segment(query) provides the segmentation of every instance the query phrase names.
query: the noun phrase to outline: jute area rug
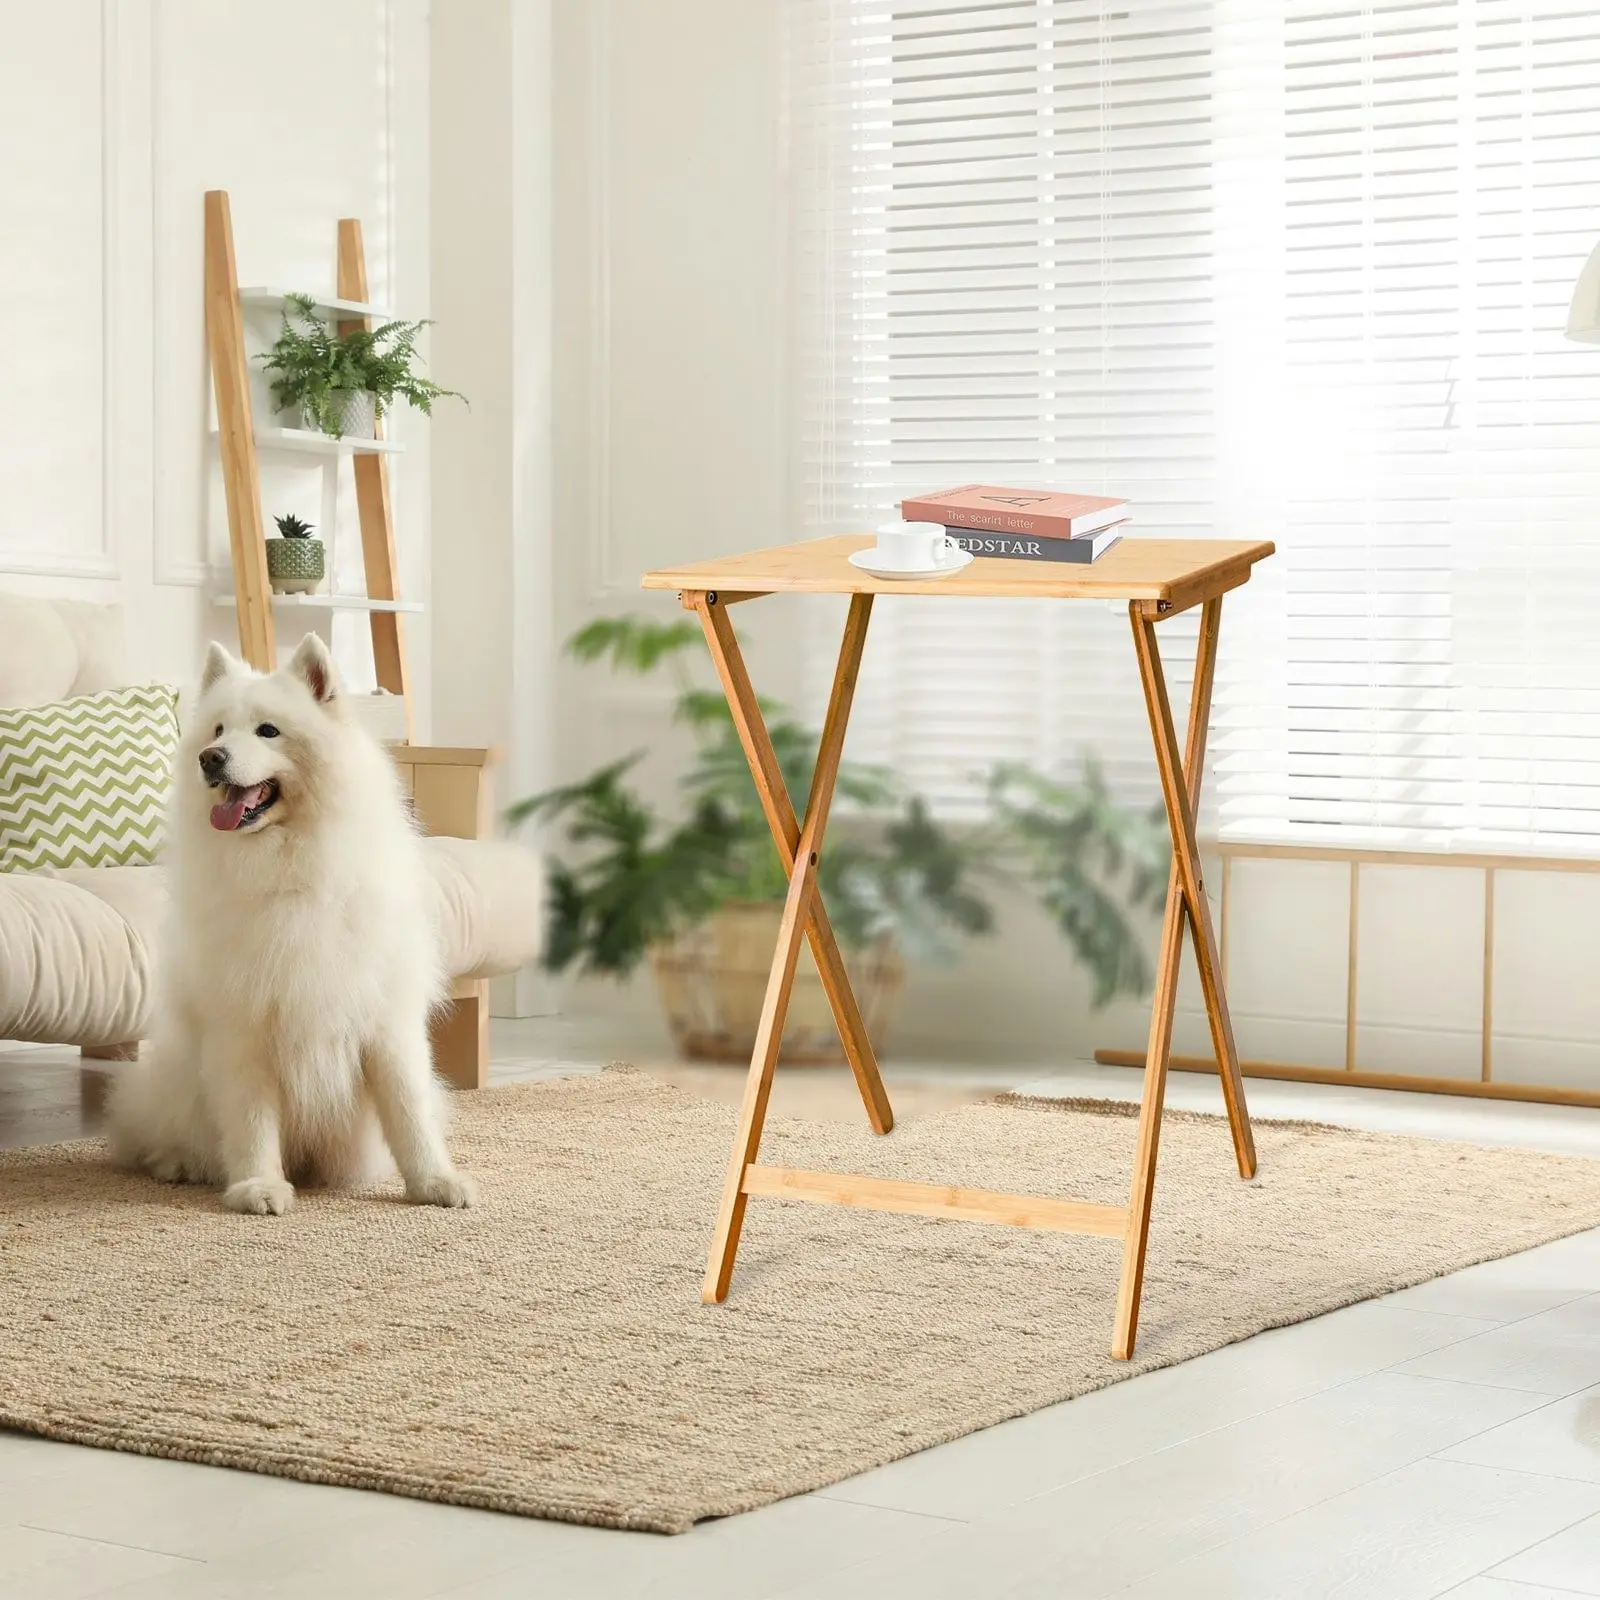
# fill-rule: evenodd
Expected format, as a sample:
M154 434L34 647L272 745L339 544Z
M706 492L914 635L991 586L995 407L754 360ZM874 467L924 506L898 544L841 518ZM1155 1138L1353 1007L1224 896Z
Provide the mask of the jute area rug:
M547 1517L668 1533L820 1486L1000 1421L1281 1325L1600 1223L1600 1163L1294 1124L1258 1124L1260 1179L1241 1184L1221 1120L1174 1113L1165 1128L1138 1356L1130 1365L1108 1357L1120 1249L1113 1241L767 1201L752 1201L730 1301L705 1307L698 1284L734 1119L731 1111L626 1069L457 1097L456 1151L485 1191L482 1209L458 1214L400 1204L396 1187L363 1198L309 1193L286 1219L224 1215L213 1196L110 1170L98 1142L0 1153L0 1423L60 1439ZM863 1124L769 1123L766 1160L1125 1202L1135 1125L1124 1107L1008 1100L939 1113L876 1140Z

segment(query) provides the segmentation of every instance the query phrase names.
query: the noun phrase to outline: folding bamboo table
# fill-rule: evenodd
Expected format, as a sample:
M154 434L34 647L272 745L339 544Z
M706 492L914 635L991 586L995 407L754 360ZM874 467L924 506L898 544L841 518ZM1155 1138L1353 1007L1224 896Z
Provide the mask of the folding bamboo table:
M643 587L676 591L701 622L789 884L703 1288L703 1300L720 1303L728 1293L747 1202L752 1195L1050 1229L1123 1240L1123 1262L1115 1317L1113 1356L1128 1360L1135 1344L1185 922L1192 936L1240 1175L1254 1177L1256 1156L1194 830L1224 594L1249 580L1254 563L1274 553L1272 543L1127 539L1088 567L979 558L959 574L932 580L878 580L852 567L845 558L873 541L842 535L646 573ZM1126 602L1173 844L1129 1203L1121 1206L765 1165L756 1160L802 936L808 939L871 1124L880 1135L893 1128L893 1112L817 886L820 855L873 601L876 596L1085 598ZM850 604L805 817L797 820L726 608L773 593L846 594ZM1179 748L1156 636L1157 624L1198 604L1203 609L1184 753Z

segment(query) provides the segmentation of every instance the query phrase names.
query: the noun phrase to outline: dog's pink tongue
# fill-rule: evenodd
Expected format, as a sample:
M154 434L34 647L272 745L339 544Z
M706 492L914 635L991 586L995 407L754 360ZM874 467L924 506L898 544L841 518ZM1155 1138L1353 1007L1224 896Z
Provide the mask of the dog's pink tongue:
M231 786L228 791L229 799L225 802L214 806L210 813L211 826L220 831L234 831L239 827L246 812L260 801L265 791L265 785L257 785L246 789Z

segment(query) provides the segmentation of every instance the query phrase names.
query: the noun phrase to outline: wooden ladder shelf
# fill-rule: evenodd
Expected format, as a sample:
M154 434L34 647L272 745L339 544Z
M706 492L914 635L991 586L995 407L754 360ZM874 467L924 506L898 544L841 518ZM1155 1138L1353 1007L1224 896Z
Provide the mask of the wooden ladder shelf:
M205 302L232 559L240 647L247 662L259 671L272 671L276 663L276 640L261 501L258 450L249 382L249 371L228 194L212 190L205 195ZM367 599L390 604L400 601L393 518L385 452L351 446ZM377 686L403 699L408 743L414 739L414 716L409 688L402 614L392 609L372 609L368 614ZM340 219L337 234L337 295L344 306L366 306L368 288L362 229L359 219ZM371 315L339 317L338 333L371 327ZM384 438L381 418L375 426L375 438Z
M403 703L405 739L389 745L421 824L428 833L474 838L488 834L493 823L489 777L493 751L416 746L386 455L381 419L372 440L325 441L314 435L291 436L296 447L352 456L367 596L342 598L368 615L376 684ZM277 665L274 601L269 580L249 364L228 193L211 190L205 194L204 285L207 337L215 394L222 473L227 510L239 646L245 661L258 671L271 672ZM468 978L453 984L451 1005L434 1026L435 1062L457 1088L484 1087L488 1073L488 981ZM372 325L361 222L349 217L337 223L337 300L321 302L343 333Z

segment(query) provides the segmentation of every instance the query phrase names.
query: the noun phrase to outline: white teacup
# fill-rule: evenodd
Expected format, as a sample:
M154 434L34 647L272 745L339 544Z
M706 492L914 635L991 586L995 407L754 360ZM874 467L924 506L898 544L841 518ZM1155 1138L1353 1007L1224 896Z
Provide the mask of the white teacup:
M877 544L873 554L885 567L909 571L933 570L948 564L955 550L941 524L930 522L901 521L882 525L877 530Z

